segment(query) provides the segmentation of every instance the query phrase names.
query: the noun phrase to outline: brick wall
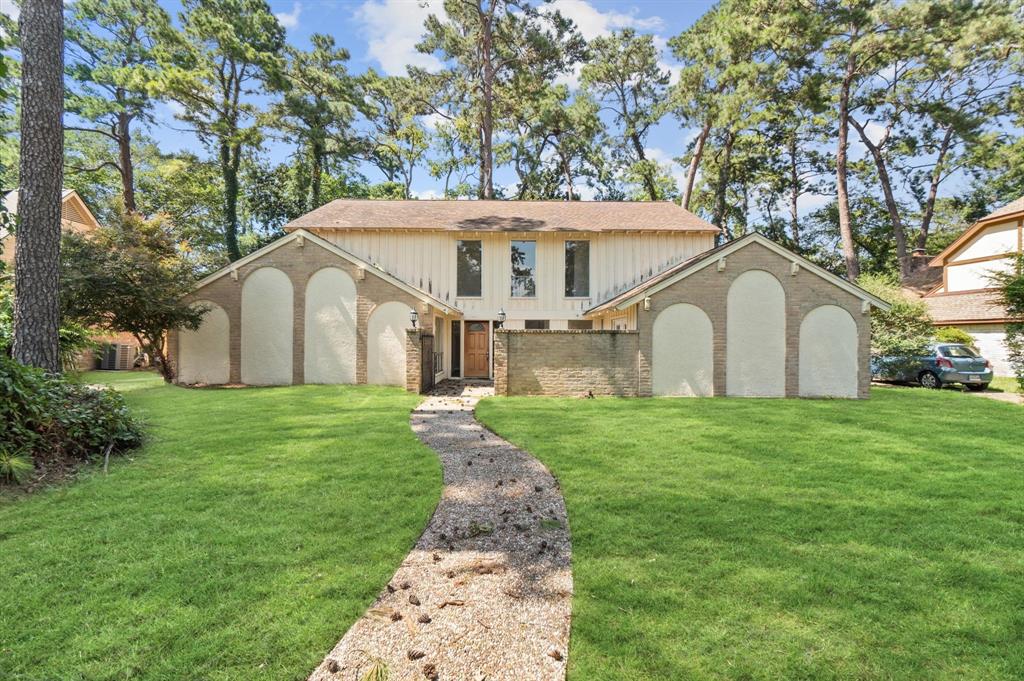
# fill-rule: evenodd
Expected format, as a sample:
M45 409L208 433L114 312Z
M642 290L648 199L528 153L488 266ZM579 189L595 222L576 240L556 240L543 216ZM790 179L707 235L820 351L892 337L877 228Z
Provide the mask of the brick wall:
M862 300L801 267L794 275L789 260L757 243L752 243L727 257L725 269L721 271L713 264L652 295L650 310L646 311L638 304L637 328L639 332L639 394L646 397L652 394L651 362L653 347L653 324L659 312L676 303L689 303L700 307L710 317L713 327L714 367L714 395L726 395L726 304L729 288L734 280L747 270L763 270L778 278L786 294L786 397L796 397L799 393L799 331L804 315L821 305L832 304L846 309L856 322L859 342L858 365L858 397L867 399L870 382L870 314L862 312Z
M633 396L638 395L638 334L634 331L558 330L532 331L503 329L495 332L494 351L494 370L495 392L500 395L549 395L578 396L587 394Z
M375 274L371 267L360 273L358 266L313 242L296 240L285 244L246 264L237 268L237 278L230 275L223 276L192 294L190 300L210 301L222 307L228 315L229 330L230 383L241 383L241 300L242 286L247 276L260 267L274 267L285 273L291 281L293 289L293 338L292 359L294 384L304 384L305 311L306 285L313 274L325 267L336 267L346 272L356 284L356 331L357 351L356 382L363 385L367 380L367 332L369 316L378 305L391 301L399 301L417 310L421 319L431 318L430 306ZM170 360L176 367L178 355L178 339L176 330L168 334L168 349Z

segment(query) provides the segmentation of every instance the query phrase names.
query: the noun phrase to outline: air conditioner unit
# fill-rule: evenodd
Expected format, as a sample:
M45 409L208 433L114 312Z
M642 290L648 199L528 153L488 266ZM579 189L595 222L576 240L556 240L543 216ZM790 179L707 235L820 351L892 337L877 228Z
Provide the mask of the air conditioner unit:
M115 343L102 346L100 353L100 369L105 370L128 370L132 368L135 357L135 349L133 345Z

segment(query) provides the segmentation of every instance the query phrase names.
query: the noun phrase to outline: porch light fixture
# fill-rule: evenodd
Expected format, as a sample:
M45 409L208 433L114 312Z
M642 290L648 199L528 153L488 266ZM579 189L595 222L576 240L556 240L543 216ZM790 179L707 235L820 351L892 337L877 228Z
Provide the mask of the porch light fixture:
M497 314L497 328L500 329L506 320L507 316L502 306L499 310Z
M643 303L643 307L644 311L650 311L651 307L651 299L649 296L644 298Z
M418 313L415 309L411 309L409 316L414 331L417 327L418 317Z

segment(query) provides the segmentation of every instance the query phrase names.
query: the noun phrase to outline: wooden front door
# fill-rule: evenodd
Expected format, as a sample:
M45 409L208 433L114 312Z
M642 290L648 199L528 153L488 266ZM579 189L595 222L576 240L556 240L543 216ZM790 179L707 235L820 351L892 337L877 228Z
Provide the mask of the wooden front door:
M464 376L468 378L487 378L489 373L489 338L487 322L465 322L464 361L465 365Z

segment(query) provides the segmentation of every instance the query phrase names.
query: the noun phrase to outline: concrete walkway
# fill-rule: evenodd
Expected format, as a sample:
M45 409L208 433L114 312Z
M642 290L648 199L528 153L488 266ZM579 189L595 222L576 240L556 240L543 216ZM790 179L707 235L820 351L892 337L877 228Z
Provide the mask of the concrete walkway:
M411 416L411 426L421 440L437 452L444 469L444 491L427 529L368 612L356 622L311 676L312 681L358 680L374 668L387 670L389 679L516 680L564 679L570 623L572 585L569 538L564 502L556 481L538 460L483 428L472 415L475 404L494 389L448 383L440 386Z

